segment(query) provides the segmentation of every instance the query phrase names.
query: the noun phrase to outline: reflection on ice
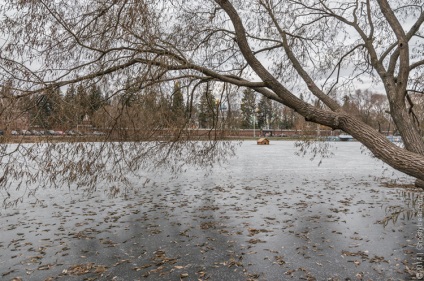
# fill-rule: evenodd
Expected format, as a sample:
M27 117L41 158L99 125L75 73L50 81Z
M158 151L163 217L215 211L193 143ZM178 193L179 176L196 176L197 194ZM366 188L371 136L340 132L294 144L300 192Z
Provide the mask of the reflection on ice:
M80 280L87 278L106 280L206 280L301 280L345 280L345 278L369 280L406 280L414 273L412 263L416 255L417 218L398 218L396 223L390 222L384 227L378 222L386 217L388 206L405 206L405 199L396 187L411 180L361 151L360 144L355 142L335 143L333 157L324 159L318 167L319 159L313 161L295 155L296 149L292 142L273 142L268 146L258 146L252 141L244 143L237 151L237 156L224 165L215 167L207 174L193 168L176 176L163 171L147 174L151 182L139 184L134 177L136 188L124 198L109 198L98 187L98 192L88 196L72 189L40 190L38 197L43 200L43 205L20 204L16 208L3 210L0 220L0 264L2 279L7 280L20 276L24 279L41 280L60 277L64 280ZM390 182L392 188L383 187L381 182Z

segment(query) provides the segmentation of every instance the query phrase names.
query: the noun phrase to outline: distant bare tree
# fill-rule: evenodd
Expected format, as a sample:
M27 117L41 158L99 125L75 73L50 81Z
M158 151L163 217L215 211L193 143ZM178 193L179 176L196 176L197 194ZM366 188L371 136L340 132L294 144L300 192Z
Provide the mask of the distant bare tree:
M407 94L412 84L416 92L423 93L422 81L424 61L420 46L423 40L422 25L424 20L423 1L355 0L337 1L315 0L237 0L193 1L174 0L72 1L19 1L5 0L1 6L1 29L5 33L1 53L1 81L14 80L14 90L21 96L32 95L45 88L58 88L77 83L108 83L115 96L121 95L127 81L140 92L156 87L158 93L171 92L175 81L180 81L180 87L190 92L191 98L203 94L201 84L230 84L251 89L294 110L308 121L345 131L365 145L375 156L397 169L418 179L416 184L423 186L424 174L424 143ZM345 110L339 100L331 94L339 89L353 88L364 80L383 86L389 103L389 112L405 144L405 149L394 145L381 133ZM299 98L302 92L322 101L320 107Z

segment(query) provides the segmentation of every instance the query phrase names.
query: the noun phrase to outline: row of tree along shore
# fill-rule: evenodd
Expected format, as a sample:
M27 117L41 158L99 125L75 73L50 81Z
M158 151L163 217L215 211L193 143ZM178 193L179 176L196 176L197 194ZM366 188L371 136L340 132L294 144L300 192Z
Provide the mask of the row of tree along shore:
M224 129L228 131L238 131L236 135L249 136L257 135L243 130L254 130L259 136L261 130L270 135L335 135L328 127L309 122L294 110L264 96L260 96L252 90L246 89L241 92L236 91L222 95L214 94L212 90L205 88L203 93L197 100L183 94L180 84L176 82L169 93L142 92L129 87L122 93L111 95L99 85L84 86L84 84L72 85L62 92L60 89L45 91L37 95L16 99L11 82L1 89L1 104L0 127L7 135L27 134L22 132L54 130L64 132L74 131L89 134L97 130L104 132L122 131L115 128L129 128L134 131L141 130L166 130L177 127L181 129ZM344 110L385 135L396 133L397 129L388 111L389 106L387 96L374 92L358 90L352 93L331 93L334 97L339 96ZM424 119L424 102L416 97L414 111L418 118ZM314 103L317 108L323 107L317 99ZM300 99L306 99L301 95Z

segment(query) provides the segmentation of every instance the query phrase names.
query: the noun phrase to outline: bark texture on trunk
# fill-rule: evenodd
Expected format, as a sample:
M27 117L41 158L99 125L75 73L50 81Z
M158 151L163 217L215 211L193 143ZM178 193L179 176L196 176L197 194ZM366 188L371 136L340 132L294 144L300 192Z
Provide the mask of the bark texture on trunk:
M418 179L424 181L424 155L400 147L389 141L386 137L356 118L342 111L340 112L334 112L322 110L312 107L311 106L307 112L302 110L306 108L301 108L298 112L304 116L310 116L310 120L336 129L341 129L350 134L356 139L366 146L373 154L376 157L394 168Z
M374 156L396 169L416 178L424 181L424 155L398 146L389 141L386 137L367 125L349 115L344 118L341 118L340 128L351 135L367 147L372 152Z
M415 186L418 188L420 188L424 189L424 180L417 179L415 182Z

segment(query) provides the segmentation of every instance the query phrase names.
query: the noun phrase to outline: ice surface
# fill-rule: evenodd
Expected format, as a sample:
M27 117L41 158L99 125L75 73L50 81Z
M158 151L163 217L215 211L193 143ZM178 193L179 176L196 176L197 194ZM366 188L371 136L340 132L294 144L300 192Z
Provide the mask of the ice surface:
M414 273L409 271L416 256L417 217L404 218L402 213L394 224L391 220L384 228L379 222L391 213L389 207L395 206L406 207L405 189L397 187L413 180L371 157L357 142L332 143L334 156L325 160L318 166L319 159L310 162L310 156L298 157L293 142L273 142L268 146L258 146L254 141L245 141L237 151L237 156L223 166L215 167L206 174L192 167L177 176L161 171L147 175L152 179L146 186L135 182L135 191L125 198L108 198L101 190L89 196L67 188L41 191L37 196L44 201L43 206L23 203L12 209L2 210L0 220L0 280L9 280L19 276L26 280L133 280L254 280L348 280L407 280ZM423 196L423 193L409 191L411 196ZM384 187L385 182L396 187Z

